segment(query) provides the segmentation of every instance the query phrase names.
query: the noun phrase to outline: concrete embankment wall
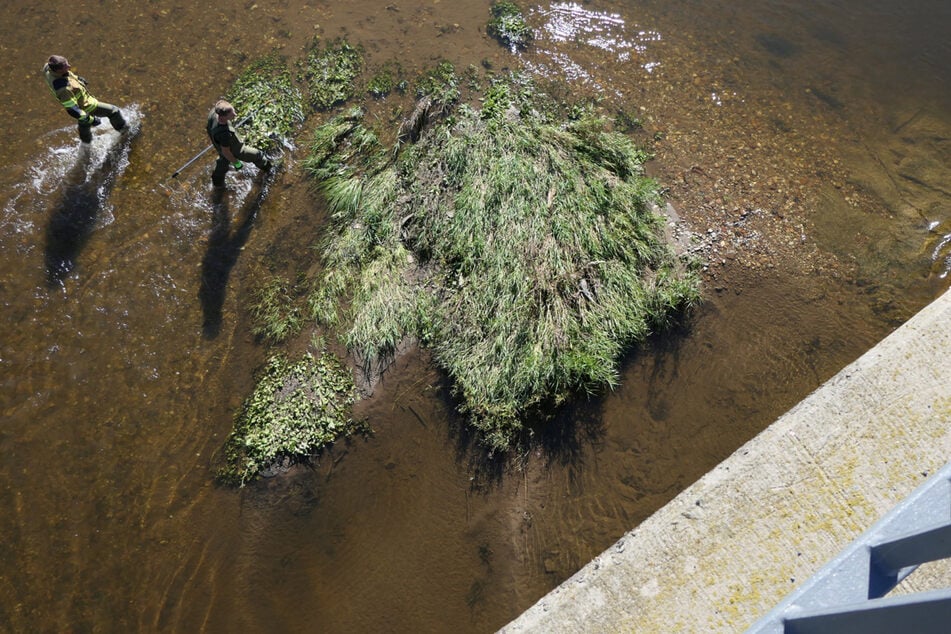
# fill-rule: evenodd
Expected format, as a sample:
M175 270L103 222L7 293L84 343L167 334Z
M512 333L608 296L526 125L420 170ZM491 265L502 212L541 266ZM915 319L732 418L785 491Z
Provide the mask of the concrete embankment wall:
M672 633L743 632L813 574L951 458L951 294L950 290L816 391L506 627L502 632L599 632ZM951 585L948 562L923 566L900 586L907 592Z

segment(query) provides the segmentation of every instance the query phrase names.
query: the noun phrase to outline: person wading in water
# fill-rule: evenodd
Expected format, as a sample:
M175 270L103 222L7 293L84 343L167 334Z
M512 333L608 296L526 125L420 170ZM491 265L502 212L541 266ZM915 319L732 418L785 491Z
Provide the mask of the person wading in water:
M89 143L93 140L91 128L101 124L100 116L108 117L113 128L117 131L126 129L126 122L119 108L113 105L98 100L88 92L86 80L74 74L68 61L64 56L51 55L43 69L45 81L56 98L70 116L78 120L79 136L82 142Z
M249 161L265 172L271 170L274 164L272 160L268 159L259 149L245 144L237 132L233 124L237 114L233 105L224 100L219 100L209 113L207 121L207 132L213 144L219 155L212 176L212 182L213 186L220 188L225 186L225 176L230 166L239 171L243 166L242 161Z

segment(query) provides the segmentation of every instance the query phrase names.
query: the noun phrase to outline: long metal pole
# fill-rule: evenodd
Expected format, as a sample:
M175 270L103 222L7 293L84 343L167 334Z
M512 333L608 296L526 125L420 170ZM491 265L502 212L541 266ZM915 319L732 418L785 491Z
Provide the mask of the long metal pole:
M184 170L196 161L213 147L213 145L209 145L183 165L171 175L171 178L176 178ZM250 113L234 125L237 127L241 125L251 118L253 113Z

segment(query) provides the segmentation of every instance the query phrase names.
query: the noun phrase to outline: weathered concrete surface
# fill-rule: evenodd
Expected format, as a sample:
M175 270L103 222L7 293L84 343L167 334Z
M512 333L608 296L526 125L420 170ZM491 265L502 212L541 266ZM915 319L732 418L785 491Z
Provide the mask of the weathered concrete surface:
M526 632L741 632L755 622L951 458L951 295L949 291L815 392L502 630L507 633ZM919 569L901 585L905 592L951 585L948 565L930 564Z

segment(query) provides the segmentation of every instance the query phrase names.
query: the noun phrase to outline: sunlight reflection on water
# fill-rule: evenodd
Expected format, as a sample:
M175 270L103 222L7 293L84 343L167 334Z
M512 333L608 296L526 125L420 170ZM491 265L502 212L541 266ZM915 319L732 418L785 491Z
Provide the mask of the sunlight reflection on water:
M561 52L545 47L546 43L557 45L573 42L579 45L613 53L617 62L637 62L644 71L651 73L660 65L660 61L647 59L650 44L663 40L661 33L650 29L636 29L628 24L619 14L586 9L574 2L553 3L548 9L538 9L538 14L545 18L537 44L540 55L550 60L551 64L541 63L535 66L534 71L544 75L560 75L570 80L590 83L603 89L592 77L589 68L598 62L580 59L583 55L569 56Z
M951 272L951 233L945 233L939 239L932 253L932 260L937 270L936 273L939 279L945 279Z

